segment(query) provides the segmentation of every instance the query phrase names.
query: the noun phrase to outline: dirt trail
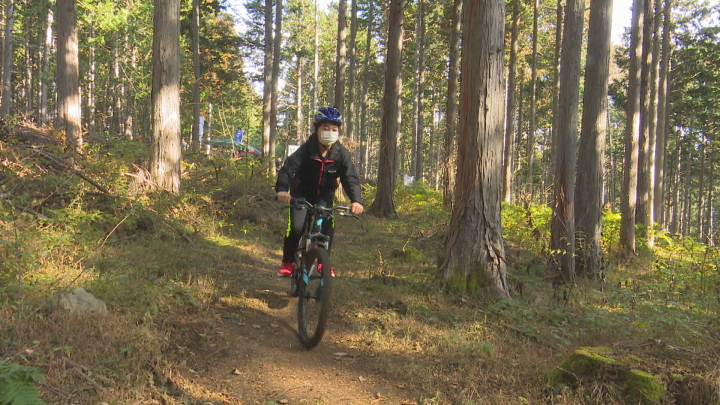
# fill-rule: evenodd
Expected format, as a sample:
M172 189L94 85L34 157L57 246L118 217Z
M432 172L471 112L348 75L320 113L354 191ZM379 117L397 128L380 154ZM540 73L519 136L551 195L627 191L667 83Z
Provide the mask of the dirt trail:
M378 359L370 349L346 346L342 337L346 333L352 333L335 310L331 317L327 330L320 344L310 351L302 347L297 337L297 299L289 296L289 280L276 277L274 268L257 273L246 287L246 295L258 303L252 308L242 308L218 303L202 313L204 320L194 316L176 322L175 329L181 333L176 337L176 366L169 371L168 393L180 402L191 398L197 404L320 404L324 405L415 404L412 394L387 379L374 364Z

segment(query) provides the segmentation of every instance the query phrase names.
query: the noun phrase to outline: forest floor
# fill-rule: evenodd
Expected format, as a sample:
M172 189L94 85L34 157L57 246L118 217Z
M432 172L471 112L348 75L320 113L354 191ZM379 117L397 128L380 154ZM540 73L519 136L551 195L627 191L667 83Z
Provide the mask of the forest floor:
M387 366L392 369L398 369L410 360L402 356L392 356L387 353L380 353L370 345L356 344L346 337L355 332L347 315L334 313L329 322L325 336L317 347L308 351L300 344L297 334L297 299L289 295L289 279L276 277L279 260L278 252L271 252L261 267L244 264L227 263L228 267L238 270L227 272L228 280L215 280L221 283L238 286L248 305L239 307L219 301L190 316L186 315L172 321L174 350L171 355L176 366L172 368L172 381L179 390L172 393L179 398L191 398L198 403L229 404L396 404L415 404L418 397L417 387L409 386L404 376L390 375L380 369L379 362L397 362L402 364ZM351 286L339 282L343 271L339 268L335 294L343 294L343 289ZM338 250L350 248L339 244ZM257 253L264 255L263 249L256 249ZM336 238L343 239L341 230ZM372 300L380 303L381 296Z
M254 162L201 155L184 157L182 194L178 196L138 192L129 179L135 179L148 150L138 141L107 140L91 148L72 171L53 137L32 128L0 130L0 185L4 191L0 206L0 382L9 363L36 368L46 377L39 386L41 399L50 404L272 405L283 404L342 405L436 405L612 404L713 405L720 403L720 339L718 253L690 239L667 240L627 261L617 253L618 216L605 215L606 268L601 278L553 288L547 248L550 212L546 205L503 206L503 225L507 269L514 299L497 302L483 295L440 292L437 285L438 262L450 216L439 193L424 187L400 187L396 192L397 218L338 218L331 262L337 270L332 300L333 308L325 335L317 347L306 351L297 338L297 299L289 295L289 280L277 276L287 209L275 200L271 182L259 176ZM639 396L615 367L563 372L568 381L552 383L548 375L561 369L560 364L580 347L610 347L618 361L656 376L664 388L658 400ZM105 302L110 310L106 316L72 317L47 305L57 293L81 286ZM374 191L369 185L364 190L370 202Z

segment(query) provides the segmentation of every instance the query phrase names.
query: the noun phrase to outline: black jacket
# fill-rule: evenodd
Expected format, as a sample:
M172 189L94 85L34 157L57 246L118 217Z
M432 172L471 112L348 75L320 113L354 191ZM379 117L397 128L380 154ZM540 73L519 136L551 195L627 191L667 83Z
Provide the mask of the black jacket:
M319 149L317 135L313 134L293 154L288 157L279 171L275 188L276 192L289 191L292 196L304 198L312 202L320 200L328 202L333 201L335 192L338 186L337 179L341 181L344 190L352 202L362 203L360 181L353 165L349 151L339 142L334 143L325 158L321 157Z

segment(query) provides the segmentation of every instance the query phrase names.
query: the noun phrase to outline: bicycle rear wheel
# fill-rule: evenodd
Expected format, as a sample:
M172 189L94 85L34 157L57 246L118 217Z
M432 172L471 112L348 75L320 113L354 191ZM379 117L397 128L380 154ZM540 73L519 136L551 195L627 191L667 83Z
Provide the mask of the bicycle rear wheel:
M291 275L291 284L290 293L292 297L297 297L300 293L300 285L302 282L303 273L301 260L296 258L294 265L293 271Z
M308 349L315 347L320 341L324 333L330 311L331 285L331 274L327 251L323 248L315 248L305 253L305 267L303 280L300 282L298 306L298 325L300 341ZM316 269L321 264L323 271L319 275Z

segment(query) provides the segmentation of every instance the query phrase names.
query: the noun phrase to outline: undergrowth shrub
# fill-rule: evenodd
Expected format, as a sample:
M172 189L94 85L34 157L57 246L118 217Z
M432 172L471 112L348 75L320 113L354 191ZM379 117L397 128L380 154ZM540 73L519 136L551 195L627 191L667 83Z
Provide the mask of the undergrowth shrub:
M5 360L0 360L0 405L46 405L38 396L38 388L33 384L44 381L41 371L36 368L23 366L16 363L11 363Z

